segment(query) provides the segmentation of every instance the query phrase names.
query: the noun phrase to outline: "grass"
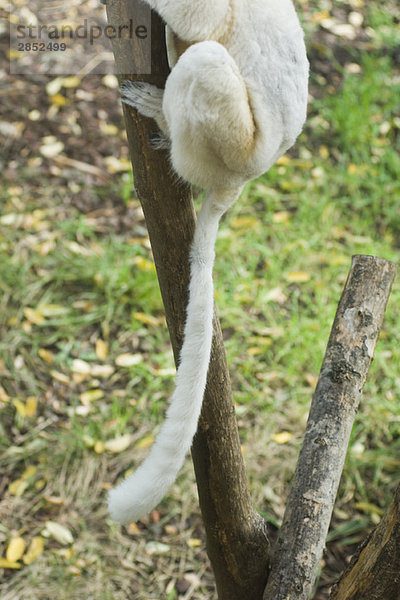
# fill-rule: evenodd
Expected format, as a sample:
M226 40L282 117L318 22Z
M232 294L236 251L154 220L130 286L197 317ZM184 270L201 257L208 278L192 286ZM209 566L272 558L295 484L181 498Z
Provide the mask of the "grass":
M122 178L120 193L134 229L117 233L100 211L84 214L70 204L68 189L37 188L22 164L18 184L5 181L0 189L0 496L0 557L6 557L11 540L20 537L29 545L34 537L43 539L43 551L28 565L16 553L17 568L0 569L0 591L4 600L76 598L191 598L199 600L215 598L189 460L167 499L138 527L122 530L108 520L104 501L108 487L146 453L164 413L165 402L173 386L173 362L149 245L138 203L130 194L129 178ZM400 193L400 75L395 63L395 14L372 1L363 10L364 24L376 31L369 48L350 47L351 58L339 65L328 44L324 51L335 69L333 80L322 72L312 72L309 120L293 154L284 157L266 175L248 185L243 196L224 219L217 245L216 292L237 406L238 420L254 501L273 523L280 519L313 390L339 297L349 268L352 254L375 254L399 263L400 215L398 205ZM396 282L353 432L330 538L344 547L363 537L387 506L399 468L400 431L398 322L396 307L400 300L400 287ZM305 18L313 65L322 47L312 45L318 3L311 3ZM50 532L46 522L53 521L70 531L73 541L67 544ZM99 197L107 197L107 189L100 189Z

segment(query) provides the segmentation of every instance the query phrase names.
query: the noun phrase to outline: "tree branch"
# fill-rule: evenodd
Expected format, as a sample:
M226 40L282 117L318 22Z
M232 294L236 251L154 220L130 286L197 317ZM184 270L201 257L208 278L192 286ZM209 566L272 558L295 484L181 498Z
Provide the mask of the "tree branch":
M400 598L400 485L396 491L393 501L380 523L360 548L340 580L333 590L330 600L349 600L353 599L372 600L396 600Z
M316 573L323 550L353 422L357 411L362 390L372 358L397 266L387 260L369 256L355 256L337 311L311 407L303 444L298 461L281 529L277 541L271 571L263 600L306 600L310 598Z
M214 571L220 600L261 600L267 576L269 548L264 521L252 507L242 458L229 377L219 321L215 313L213 346L202 413L192 452L198 486L200 503L207 535L207 548ZM189 187L179 182L172 172L167 154L150 148L148 135L156 130L154 122L140 116L135 110L123 106L136 190L144 211L176 363L182 341L186 309L189 274L188 253L194 230L194 211ZM141 78L163 88L168 71L164 38L164 25L156 15L152 14L152 60L151 75ZM138 2L131 0L107 0L107 12L110 23L119 22L122 15L135 13ZM117 65L120 48L117 43L114 47ZM135 64L140 64L141 57L137 56Z

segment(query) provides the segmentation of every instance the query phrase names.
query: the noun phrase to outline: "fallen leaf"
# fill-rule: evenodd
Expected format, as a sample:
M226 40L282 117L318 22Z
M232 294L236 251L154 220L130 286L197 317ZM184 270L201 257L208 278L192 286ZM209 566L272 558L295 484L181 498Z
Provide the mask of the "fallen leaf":
M22 559L24 564L28 565L31 563L43 553L44 547L44 542L43 538L39 536L34 536L31 541L28 549L26 553Z
M38 354L40 358L50 365L51 364L54 362L54 354L50 351L46 349L42 348L41 347L38 351Z
M90 404L90 403L100 399L104 396L104 391L99 389L95 389L93 390L89 390L80 394L80 400L82 404L86 406Z
M238 216L240 217L233 218L230 222L230 226L235 229L253 229L259 225L259 221L257 218L248 216Z
M24 315L27 320L33 324L37 325L41 325L44 321L45 319L43 315L39 310L28 307L27 306L24 310Z
M110 365L93 365L92 367L91 374L96 377L101 377L106 378L111 376L114 372L114 368Z
M56 78L48 82L45 87L46 91L46 93L50 96L57 94L61 89L63 85L63 78L59 77Z
M276 223L288 223L290 220L290 212L286 211L277 211L279 212L275 212L272 218L273 222Z
M151 541L146 544L145 549L146 554L150 556L155 555L168 553L170 550L170 546L156 541Z
M151 434L147 436L146 436L134 445L136 449L145 449L149 447L153 444L154 440L154 436L155 435Z
M10 540L7 548L6 555L6 559L10 562L17 562L21 558L25 551L26 545L25 540L21 537L15 537Z
M153 326L157 326L164 322L164 317L158 318L148 314L140 312L136 312L133 316L137 320L147 325Z
M94 451L98 454L100 454L104 452L105 450L105 444L101 441L96 441L94 445Z
M83 360L79 359L74 359L72 364L72 368L71 370L75 373L82 374L86 375L91 373L91 365L87 362Z
M132 438L130 434L126 434L113 439L109 440L104 443L105 449L113 453L119 453L123 451L128 448L131 443Z
M29 396L26 401L25 406L25 416L29 418L32 418L36 416L38 402L37 397L33 396Z
M9 569L20 569L22 565L19 563L15 562L11 562L9 561L5 558L0 558L0 568Z
M25 418L26 416L26 410L25 403L18 399L14 399L13 402L14 405L20 417Z
M144 257L140 256L136 256L133 261L135 265L140 271L145 272L150 272L155 271L155 267L154 263L150 260Z
M95 345L95 349L97 357L101 360L105 360L108 354L108 343L103 340L104 339L98 338L96 341Z
M308 273L304 271L297 271L295 272L291 272L286 275L286 280L291 283L303 283L309 281L311 277L310 273Z
M40 153L47 158L52 158L56 156L62 152L64 148L64 144L54 136L46 136L42 139L42 143L39 149Z
M51 370L50 373L51 376L56 380L64 384L69 385L70 383L70 379L64 374L60 372L53 370Z
M293 437L292 433L287 431L283 431L272 436L271 440L275 442L278 444L285 444L289 442Z
M187 542L188 546L193 548L202 546L203 544L202 540L197 538L190 538Z
M18 480L15 480L9 484L8 489L9 494L17 497L21 497L27 488L29 484L26 480L20 479L16 479Z
M69 529L62 525L56 522L48 520L45 524L45 532L48 536L52 537L61 544L64 545L73 544L74 539Z
M143 356L140 354L134 354L124 353L115 358L115 362L117 366L124 367L129 367L137 365L143 362Z
M77 76L69 76L62 79L62 86L66 88L75 88L79 86L81 82L81 78Z

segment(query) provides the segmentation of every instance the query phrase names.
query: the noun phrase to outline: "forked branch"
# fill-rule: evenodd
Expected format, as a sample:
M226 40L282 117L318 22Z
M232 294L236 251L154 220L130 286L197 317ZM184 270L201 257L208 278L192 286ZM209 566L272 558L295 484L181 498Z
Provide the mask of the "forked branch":
M309 600L323 550L352 427L383 319L385 309L396 270L395 265L386 260L370 256L355 256L337 311L312 403L302 448L299 457L282 525L276 545L272 567L263 600Z

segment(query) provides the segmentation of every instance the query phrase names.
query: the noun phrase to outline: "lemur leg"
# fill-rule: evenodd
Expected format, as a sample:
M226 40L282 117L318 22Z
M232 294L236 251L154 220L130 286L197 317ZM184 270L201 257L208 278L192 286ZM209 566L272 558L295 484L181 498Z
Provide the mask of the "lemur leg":
M223 26L225 31L225 25L230 22L227 16L232 0L146 0L147 4L161 16L179 38L188 42L195 42L208 39L219 27Z
M254 151L255 141L255 125L249 101L246 87L235 61L223 46L216 42L208 41L192 45L184 52L172 70L167 80L163 100L163 110L171 140L171 154L172 162L179 175L191 182L206 188L234 187L241 184L249 178L246 168Z

